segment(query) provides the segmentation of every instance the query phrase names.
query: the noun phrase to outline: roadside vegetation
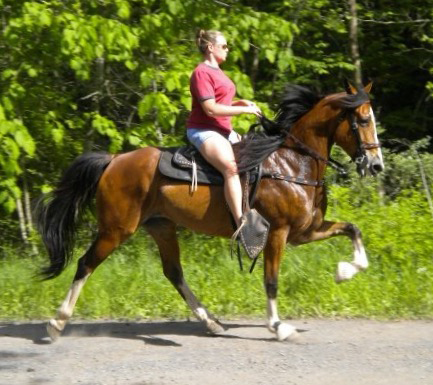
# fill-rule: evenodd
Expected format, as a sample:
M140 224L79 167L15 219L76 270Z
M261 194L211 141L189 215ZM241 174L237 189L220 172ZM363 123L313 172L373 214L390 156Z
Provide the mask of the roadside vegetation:
M343 91L344 79L374 81L371 98L385 157L386 171L376 179L359 179L352 170L347 180L329 172L326 179L330 188L328 219L353 221L362 231L371 267L348 282L337 286L333 280L337 262L352 260L352 246L348 239L338 238L295 248L287 247L279 283L279 307L282 317L337 316L395 318L433 318L433 158L432 154L433 90L433 0L395 0L391 2L364 2L352 0L54 0L48 1L0 0L0 171L0 319L38 319L51 317L65 296L75 271L75 262L85 250L96 228L90 213L80 230L73 263L59 278L41 283L36 275L47 259L35 226L33 203L44 193L53 189L62 173L75 157L87 151L125 152L145 146L176 146L184 143L185 121L191 107L189 76L201 58L194 43L195 31L200 28L222 30L228 39L229 55L223 69L237 86L237 98L254 100L271 120L288 83L307 86L322 95ZM87 283L77 305L75 317L90 318L191 317L191 313L163 275L154 243L141 231L106 260ZM261 259L252 275L239 271L237 260L230 260L229 241L201 236L179 228L185 275L193 291L217 316L265 315L265 297L262 285L263 268ZM238 133L245 133L256 120L243 114L232 119ZM345 163L349 159L336 148L333 157Z
M433 157L425 155L419 158L413 157L414 152L410 150L400 155L387 154L387 172L378 179L359 179L355 174L345 181L336 182L334 174L327 177L330 185L328 218L353 222L361 229L370 261L370 267L351 281L338 285L333 281L337 263L343 260L350 261L352 257L352 245L348 239L341 237L294 248L288 246L283 260L279 283L279 308L281 317L367 317L387 319L402 318L433 318L433 213L429 204L428 195L431 188L423 185L419 171L419 160L432 180L433 171ZM134 237L123 245L100 266L86 284L75 311L75 317L90 319L117 318L140 319L165 317L172 318L193 317L191 313L175 290L163 275L156 245L141 229ZM180 228L181 252L186 278L193 291L212 312L219 316L265 316L266 304L262 281L263 274L262 257L252 274L240 270L236 259L231 260L228 240L195 234ZM31 256L30 250L3 247L0 262L0 319L43 319L52 316L65 296L75 272L75 263L71 264L61 276L53 280L42 282L34 276L47 261L42 250L39 256ZM88 222L81 230L75 261L85 250L85 245L91 240L92 226ZM393 188L396 194L391 198L382 194L385 188ZM397 174L405 167L412 169L404 171L405 179ZM244 257L244 266L248 266L248 259Z

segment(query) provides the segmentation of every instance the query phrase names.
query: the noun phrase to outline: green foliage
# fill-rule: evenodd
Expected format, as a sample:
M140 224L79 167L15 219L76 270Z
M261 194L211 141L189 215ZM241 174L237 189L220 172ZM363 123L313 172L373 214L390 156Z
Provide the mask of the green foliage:
M78 155L94 148L116 152L146 145L174 145L183 142L186 117L191 104L189 89L189 75L200 59L194 44L194 34L197 28L221 29L228 37L231 55L223 68L236 83L239 97L256 100L268 116L272 116L278 101L278 95L288 82L309 84L324 92L340 90L343 78L349 77L353 69L348 53L347 10L345 2L306 0L258 2L254 0L227 1L225 6L220 3L189 0L125 0L89 1L77 0L41 2L18 0L5 0L1 11L3 23L0 39L3 54L0 60L0 171L2 175L0 183L0 210L13 211L15 198L21 193L23 165L30 176L28 182L31 195L36 196L48 185L54 183L63 169ZM431 23L422 23L414 18L407 1L396 1L391 10L380 4L360 3L358 12L360 24L359 39L365 74L376 79L375 100L384 129L384 137L403 136L422 137L428 130L431 83ZM251 116L238 116L233 121L240 132L245 132L254 120ZM431 0L417 5L419 20L429 19L432 6ZM405 105L401 107L399 91L405 89Z
M433 263L433 240L430 229L433 225L433 217L429 210L425 194L407 190L395 200L384 203L373 187L368 189L369 198L360 204L358 198L349 187L336 186L331 189L329 219L352 221L362 230L364 243L370 260L370 268L351 281L337 286L333 280L336 266L340 260L351 261L353 249L350 240L342 237L293 248L288 246L282 265L279 281L279 308L282 317L312 317L335 316L388 318L433 318ZM145 234L138 234L103 263L86 284L76 308L75 318L155 318L164 317L173 318L192 317L191 313L176 291L163 276L155 245ZM210 310L219 316L239 316L244 315L265 316L266 301L262 283L263 265L261 258L253 274L239 271L236 259L230 259L228 240L198 235L182 230L180 239L185 275L190 287ZM66 294L76 268L73 263L58 279L41 283L33 278L37 268L46 263L39 258L18 257L13 250L0 261L0 319L46 318L52 316ZM83 247L76 250L76 258L85 251ZM81 234L80 239L90 238Z
M50 1L2 0L0 10L2 16L0 74L0 228L4 236L0 248L3 254L12 249L21 250L16 204L24 195L24 185L32 199L53 188L61 172L80 153L94 149L119 152L147 145L172 146L183 142L186 118L190 108L189 75L201 59L194 44L195 31L199 28L223 30L229 40L230 54L224 69L237 85L238 97L255 100L269 118L273 116L282 91L287 83L307 84L324 93L342 90L343 78L350 78L353 70L348 45L348 12L346 2L326 0L294 0L286 1L228 0L223 2L187 0L54 0ZM424 238L411 211L420 215L422 225L429 230L430 206L425 205L432 189L433 159L427 152L433 147L425 136L431 131L433 83L431 13L433 0L409 2L401 0L393 2L392 8L379 2L358 2L359 40L364 75L374 79L373 102L381 128L381 139L388 139L384 150L386 170L377 180L358 180L351 168L351 178L343 181L331 172L327 176L328 183L338 185L333 189L329 214L361 223L375 263L366 275L345 286L331 286L332 268L320 259L304 258L304 254L330 254L337 250L350 251L345 241L337 240L289 251L290 264L283 267L282 277L290 284L285 290L290 298L281 302L286 314L304 315L325 314L385 314L385 307L398 316L431 314L431 299L416 289L416 285L431 291L431 268L425 264L431 245ZM219 313L236 314L245 312L262 314L263 303L257 303L251 293L262 292L257 272L253 278L237 273L218 241L208 240L211 249L199 250L187 243L188 254L207 253L222 265L217 274L197 275L196 287ZM135 313L140 301L151 303L155 292L163 292L162 306L144 310L142 315L189 314L168 285L159 281L145 294L137 294L137 303L126 310L122 304L128 294L115 300L105 293L104 300L92 300L98 308L89 310L88 315ZM124 265L142 244L137 241L113 258L113 266L99 274L109 280L112 270L119 276L119 290L134 281L137 293L146 274L129 281L130 274L139 274L142 261L122 273ZM4 314L28 316L32 296L15 301L12 291L14 281L1 280L7 301L0 301L0 308L11 306ZM32 261L24 259L16 265L7 258L2 260L1 273L18 281L29 277ZM71 276L67 274L55 283L47 283L46 297L40 297L40 305L53 308ZM255 121L255 117L242 115L233 119L234 126L243 134ZM216 298L206 280L217 286L233 274L236 278L221 289L223 299ZM373 224L358 213L364 210L377 214L382 227L369 231ZM160 268L149 254L144 253L145 266L150 266L149 277L157 276ZM186 265L188 272L216 269L199 260ZM411 293L400 304L396 301L401 292L393 280ZM20 292L39 291L40 286L25 287L22 282ZM412 238L418 241L414 247L397 246L401 239L409 246ZM335 156L342 161L348 158L335 148ZM232 291L239 293L239 303L232 302ZM374 302L374 289L385 304ZM318 268L328 272L317 279ZM389 299L379 285L392 294ZM399 236L392 237L387 227ZM414 265L403 262L417 260ZM378 246L383 238L385 246Z

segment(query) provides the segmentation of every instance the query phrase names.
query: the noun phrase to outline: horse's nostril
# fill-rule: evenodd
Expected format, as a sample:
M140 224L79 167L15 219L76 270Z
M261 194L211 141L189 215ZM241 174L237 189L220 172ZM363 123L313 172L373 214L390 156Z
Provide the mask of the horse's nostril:
M374 164L373 167L375 171L379 172L383 170L383 168L381 164L380 163L378 164Z
M371 165L371 168L375 174L379 173L379 172L383 171L383 166L380 162L376 162Z

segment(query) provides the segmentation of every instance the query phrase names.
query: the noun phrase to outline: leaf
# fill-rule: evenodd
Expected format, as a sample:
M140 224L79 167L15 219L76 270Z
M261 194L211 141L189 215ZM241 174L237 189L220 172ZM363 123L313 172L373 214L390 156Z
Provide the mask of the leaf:
M37 76L38 74L37 70L33 68L29 68L27 72L29 76L33 78Z
M274 63L275 61L276 56L276 52L275 50L267 49L265 51L265 57L270 61L268 62Z
M123 19L129 19L130 15L130 11L129 6L127 2L122 2L119 8L117 13L120 18Z
M60 128L55 128L51 130L52 137L55 143L57 144L61 144L64 138L64 130Z

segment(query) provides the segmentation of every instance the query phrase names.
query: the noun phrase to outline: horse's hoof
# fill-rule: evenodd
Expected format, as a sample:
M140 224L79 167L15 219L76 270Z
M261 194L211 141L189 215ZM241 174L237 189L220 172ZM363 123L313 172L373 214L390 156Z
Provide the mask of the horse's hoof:
M286 340L290 341L294 341L298 338L299 334L296 329L296 328L291 325L285 323L281 323L278 327L276 332L278 341L282 341Z
M353 264L348 262L340 262L338 263L337 272L335 278L336 283L340 283L344 281L350 280L353 276L359 272L359 268Z
M222 324L215 320L209 320L208 322L207 320L206 326L208 330L211 334L220 334L226 331L226 329Z
M52 319L48 322L47 327L47 331L50 338L52 342L54 342L59 338L61 334L61 330L58 328L57 321L54 319Z

